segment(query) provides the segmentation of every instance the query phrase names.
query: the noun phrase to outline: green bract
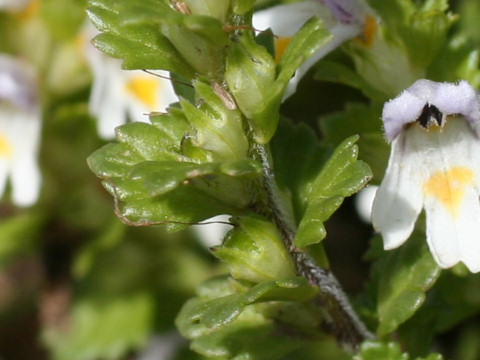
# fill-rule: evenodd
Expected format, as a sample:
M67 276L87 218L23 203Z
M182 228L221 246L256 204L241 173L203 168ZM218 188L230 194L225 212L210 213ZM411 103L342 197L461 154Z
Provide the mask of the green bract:
M242 119L237 111L228 109L207 84L195 83L202 106L196 107L185 100L180 101L182 109L171 108L169 114L151 116L152 124L134 123L123 126L117 129L118 144L110 144L99 150L89 158L89 165L96 174L104 180L104 184L120 204L117 210L126 222L133 222L141 224L156 223L170 223L169 229L178 228L180 223L190 223L199 221L218 214L241 214L253 201L255 194L253 184L259 176L260 168L257 162L247 158L248 144L242 128Z
M278 112L284 91L290 79L294 74L296 69L309 57L317 51L330 40L329 33L324 29L320 20L314 18L307 22L295 36L285 51L280 62L276 68L272 55L263 47L257 44L251 36L243 36L238 43L231 46L228 52L225 79L239 107L248 119L253 129L255 141L261 144L267 143L272 137L277 127L279 116Z
M175 321L181 333L186 337L192 339L192 348L207 356L237 359L247 358L256 360L277 358L305 344L307 340L316 332L315 328L319 325L318 320L302 302L310 299L316 294L316 289L307 285L305 279L297 278L264 282L246 289L239 284L231 281L224 277L218 277L203 283L198 290L199 297L189 300L185 305ZM296 335L292 336L283 333L291 324L285 311L295 313ZM272 301L271 306L265 306Z
M349 196L363 188L371 178L371 171L368 165L362 161L357 160L358 152L358 147L354 144L358 139L358 135L347 139L340 144L330 158L316 178L310 183L306 185L304 194L306 205L305 214L300 222L298 231L295 238L295 242L297 246L302 247L316 243L322 240L326 235L326 231L323 224L340 205L345 197Z
M281 240L278 231L273 224L263 219L248 217L236 219L233 224L237 226L227 234L223 245L214 249L214 255L223 260L228 264L231 273L234 278L239 279L246 280L257 283L269 280L290 278L295 275L294 265Z

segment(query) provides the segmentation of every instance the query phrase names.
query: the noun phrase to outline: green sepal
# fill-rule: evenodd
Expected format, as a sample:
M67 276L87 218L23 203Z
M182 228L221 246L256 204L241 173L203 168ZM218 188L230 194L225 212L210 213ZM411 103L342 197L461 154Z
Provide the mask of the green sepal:
M234 13L239 15L243 15L250 11L254 7L256 0L231 0L232 4L232 9Z
M256 283L270 280L292 278L295 274L295 269L291 258L281 240L277 229L272 223L264 219L255 217L239 217L231 220L235 227L226 235L223 245L216 247L212 250L214 255L227 263L231 274L235 278L250 281Z
M421 306L425 300L427 290L432 287L440 274L440 270L432 257L427 245L423 234L414 233L403 247L385 253L374 266L378 279L378 293L377 297L379 322L378 334L382 336L397 330L398 326L411 317Z
M323 224L341 204L344 198L357 192L366 185L372 176L370 168L365 162L357 160L358 154L358 148L355 144L359 136L353 136L343 141L336 149L314 181L305 187L306 191L305 196L307 206L295 237L295 244L300 247L304 247L321 241L326 235L326 231Z
M263 46L257 44L249 34L245 34L237 43L233 43L227 50L225 80L236 101L237 105L244 115L248 118L253 129L254 140L259 143L264 143L268 142L275 131L278 120L278 113L281 97L281 86L275 85L275 78L276 72L274 59ZM271 94L273 93L280 93L272 100Z
M242 116L238 109L228 109L226 104L222 100L214 91L211 86L197 80L194 85L199 106L195 106L191 103L185 100L181 99L180 104L186 117L195 130L194 132L185 139L184 144L191 143L193 147L201 148L209 152L208 161L217 161L239 159L245 159L247 156L249 144L245 134ZM195 157L186 152L186 155L194 159Z
M229 9L231 0L224 0L220 1L216 0L183 0L188 6L190 10L193 14L206 15L214 18L218 20L223 23L226 19Z

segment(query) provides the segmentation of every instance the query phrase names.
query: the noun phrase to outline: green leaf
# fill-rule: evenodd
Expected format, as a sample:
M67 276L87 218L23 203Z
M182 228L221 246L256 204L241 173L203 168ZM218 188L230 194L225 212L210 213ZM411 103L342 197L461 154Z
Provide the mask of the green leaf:
M418 233L414 233L408 241L400 248L387 253L379 260L380 262L376 265L379 273L378 298L378 304L379 324L378 333L383 336L393 331L401 324L413 315L421 306L425 300L426 296L426 291L434 284L440 273L440 270L433 259L426 243L424 236Z
M458 25L460 34L474 42L478 46L480 43L480 24L476 21L477 17L476 15L480 10L480 3L476 2L462 1L456 8L459 14L459 18Z
M417 5L411 0L407 1L396 0L385 2L374 0L369 1L377 12L378 11L385 24L386 31L390 33L392 37L401 41L407 52L409 57L409 62L415 67L420 68L424 68L430 65L433 60L437 57L447 38L448 31L457 18L451 14L445 12L448 8L448 3L445 1L427 1L423 3L423 6Z
M287 325L282 318L282 313L296 314L295 320L297 324L302 321L311 322L313 314L300 310L304 304L297 302L311 299L317 289L311 288L303 278L294 278L281 281L271 281L262 283L246 290L240 284L229 281L227 277L216 277L203 283L198 290L199 297L190 300L186 303L176 319L177 326L182 334L188 338L192 339L191 348L204 355L211 357L222 357L232 359L245 359L266 360L277 359L311 341L312 333L305 333L301 327L292 332L292 325ZM313 324L310 331L318 329L320 325L318 321ZM289 308L277 307L280 305L290 306Z
M323 116L320 120L320 126L326 141L335 146L339 144L346 138L356 134L359 135L358 145L359 149L359 158L369 164L372 170L374 176L373 181L379 184L384 175L387 164L390 151L390 147L385 140L383 133L381 121L381 108L383 104L368 105L357 103L347 104L344 111L330 114Z
M121 178L111 178L108 173L103 175L105 187L116 199L125 203L117 205L117 212L127 224L131 222L141 225L167 223L168 230L177 230L183 227L176 223L195 223L215 215L224 214L240 215L244 212L244 208L250 203L252 194L248 191L248 182L260 176L260 170L255 162L246 160L237 162L225 163L211 163L201 164L181 162L142 162L134 166L128 174ZM103 171L109 167L108 163L104 166L104 155L101 148L90 157L90 165L95 172L95 166Z
M247 305L263 302L276 301L305 301L310 299L317 293L317 289L309 285L307 280L303 278L298 277L288 279L263 282L254 286L246 292L237 293L205 301L192 303L184 308L179 316L193 323L198 323L203 325L212 330L229 325L233 321L242 313Z
M378 342L372 341L367 341L362 344L360 354L354 356L352 360L408 360L412 358L406 353L402 353L399 345L393 342L387 343ZM415 358L415 360L443 360L443 357L439 354L432 354L425 358Z
M320 147L318 139L312 129L308 127L305 123L293 124L286 118L281 118L278 129L271 143L271 148L274 164L275 178L280 188L285 194L285 198L291 200L296 218L301 219L307 205L305 200L304 194L305 188L320 171L330 155L328 149Z
M176 49L182 56L184 60L194 68L196 72L208 76L209 78L220 79L224 69L224 48L225 44L216 44L207 39L196 31L192 31L185 26L174 24L164 24L161 28L162 34L169 39ZM221 31L221 24L217 23L218 31ZM207 29L201 29L206 33ZM225 36L225 33L221 33Z
M464 329L462 329L459 335L459 340L455 350L455 358L465 360L477 360L480 356L480 332L477 323L467 325Z
M42 17L50 31L50 35L61 40L67 41L73 38L78 33L78 29L81 25L85 18L84 11L84 4L78 1L70 0L65 1L63 0L47 0L42 3L41 10Z
M403 342L407 345L411 353L422 354L426 354L435 342L435 335L444 333L462 324L468 323L468 319L474 319L480 310L480 278L474 274L468 273L467 269L468 274L462 275L457 275L450 271L443 271L433 288L429 290L428 296L423 306L407 321L398 329L398 333ZM455 358L469 358L474 359L477 357L465 357L455 356Z
M357 161L358 151L358 147L354 144L358 139L358 135L347 139L339 145L314 181L306 186L306 190L304 195L307 203L307 207L304 215L300 222L298 230L295 239L295 244L300 247L304 247L319 242L325 237L326 233L325 228L323 224L340 205L345 197L350 196L364 187L371 178L371 171L368 165L361 161Z
M409 51L411 60L414 65L421 67L427 66L437 57L447 38L447 33L454 21L455 17L436 10L430 10L415 13L409 20L408 27L406 27L403 33L404 41ZM417 55L422 53L422 57Z
M262 218L250 217L241 217L233 220L233 224L237 226L229 232L226 236L222 246L219 246L213 249L215 256L226 262L233 277L237 279L241 279L257 283L264 281L289 278L295 276L295 269L291 258L281 240L278 231L274 225Z
M305 341L287 335L287 330L270 322L259 323L258 321L241 321L233 324L222 331L214 332L195 339L191 342L191 348L196 351L210 358L218 358L238 360L246 359L259 360L267 360L278 359L294 350L299 348L305 345Z
M353 41L345 44L345 48L354 61L356 72L368 84L369 92L373 90L377 93L383 93L389 98L393 98L419 78L425 77L425 69L417 66L413 66L409 54L399 39L395 38L388 33L387 29L391 29L386 27L378 30L375 34L371 44L367 46L361 42L357 42Z
M355 356L353 360L376 360L380 359L385 360L408 360L409 356L406 354L402 354L400 348L397 344L393 343L383 343L370 341L366 341L361 346L361 350L360 354Z
M344 84L360 90L368 97L373 100L382 103L388 100L388 95L379 89L376 88L349 67L341 63L327 60L323 60L315 66L315 70L314 78L321 81L326 81Z
M67 333L59 334L52 332L45 332L44 337L53 351L53 357L57 360L92 360L100 358L120 358L133 348L139 348L144 345L151 328L151 320L153 316L153 299L145 294L139 294L135 296L112 299L106 304L88 300L78 301L73 308L71 329Z
M36 249L36 242L39 235L40 227L43 223L43 218L41 215L33 213L25 213L15 216L3 219L0 225L0 267L16 256L28 254Z
M298 67L307 59L317 52L331 40L332 36L323 26L322 21L314 17L305 23L299 31L295 35L283 54L278 66L278 71L279 73L277 81L281 83L285 87L290 79L294 74Z
M119 17L119 4L105 0L91 0L87 12L93 23L103 32L95 38L94 43L99 49L111 56L123 59L123 67L126 69L159 69L168 70L187 78L192 78L194 74L194 70L184 59L167 38L161 34L156 24L121 24Z
M128 356L129 352L142 350L153 334L171 332L175 315L179 311L182 304L193 294L198 283L208 277L214 269L211 262L186 233L177 237L174 233L167 236L157 228L129 228L118 222L111 222L99 237L79 248L80 256L75 258L75 278L71 289L56 291L52 300L63 299L73 294L70 311L55 322L50 322L43 327L42 340L48 344L54 360L77 360L122 359Z
M480 87L480 71L479 66L480 60L480 50L467 37L462 34L451 38L441 51L441 56L437 56L427 71L428 78L437 81L447 81L454 82L460 79L466 80L475 88Z
M227 96L206 83L196 81L194 85L196 89L198 108L182 98L181 109L170 107L167 114L150 116L152 124L140 123L131 123L117 128L116 133L119 144L109 144L93 153L88 160L90 168L102 179L105 186L116 200L116 212L126 223L140 225L169 223L168 229L175 230L218 214L242 215L255 198L255 189L253 185L259 181L261 170L259 162L247 158L249 145L243 129L243 118L237 109L228 109L228 104L218 95Z

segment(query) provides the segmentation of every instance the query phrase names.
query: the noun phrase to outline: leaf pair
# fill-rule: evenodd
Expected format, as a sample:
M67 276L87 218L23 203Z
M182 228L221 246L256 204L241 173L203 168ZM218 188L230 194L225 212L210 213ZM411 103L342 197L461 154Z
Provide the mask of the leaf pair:
M106 187L119 203L117 211L124 221L141 225L152 224L169 223L168 229L182 228L181 223L194 223L219 214L227 214L238 215L243 213L253 200L255 188L251 182L257 182L260 174L260 165L255 161L247 158L248 143L244 134L241 115L235 110L229 110L208 84L197 82L195 86L201 105L197 108L185 100L181 100L181 109L170 108L169 113L150 117L152 124L138 123L128 124L117 129L118 144L109 144L92 154L88 160L91 168L103 180Z
M301 302L311 299L316 294L316 289L309 286L304 278L294 278L282 280L266 281L250 288L241 290L241 284L231 282L225 276L206 281L199 289L199 297L189 300L183 308L177 318L176 323L181 333L188 338L192 339L191 347L196 351L208 356L223 357L234 359L248 358L257 360L278 358L305 344L307 337L300 331L296 334L279 320L275 321L269 318L274 314L265 314L262 310L262 303L276 301L280 301L277 316L288 308L281 307L286 304L293 304L297 309L297 322L300 318L310 324L313 315L301 307ZM295 311L291 307L288 311ZM235 293L235 287L239 292ZM295 301L293 303L284 301Z

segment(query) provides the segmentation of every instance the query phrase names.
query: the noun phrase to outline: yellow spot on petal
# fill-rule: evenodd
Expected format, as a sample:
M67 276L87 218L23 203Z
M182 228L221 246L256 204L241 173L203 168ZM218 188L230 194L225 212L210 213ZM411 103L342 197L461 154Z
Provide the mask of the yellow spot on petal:
M27 6L21 11L16 14L18 18L22 21L26 21L30 20L35 16L37 15L39 10L40 4L40 0L31 0Z
M157 94L160 90L160 82L153 78L138 77L134 77L130 79L126 85L126 90L132 95L147 106L149 109L153 109L158 108Z
M475 175L474 175L473 171L468 168L462 167L454 167L447 171L441 171L432 175L424 185L424 190L426 195L436 198L447 210L455 218L458 214L461 202L465 194L465 187L468 185L473 183Z
M4 135L0 134L0 158L9 158L12 156L13 152L13 148L9 140Z
M74 39L74 44L75 48L79 51L82 52L84 48L87 43L87 39L86 34L82 33L79 33Z
M369 47L372 45L376 34L377 34L378 28L378 24L376 20L373 16L369 15L367 15L365 19L365 21L362 32L358 39L358 40L366 46Z
M278 63L283 55L286 49L290 43L292 39L291 37L281 37L279 38L275 38L274 42L275 48L275 61Z

